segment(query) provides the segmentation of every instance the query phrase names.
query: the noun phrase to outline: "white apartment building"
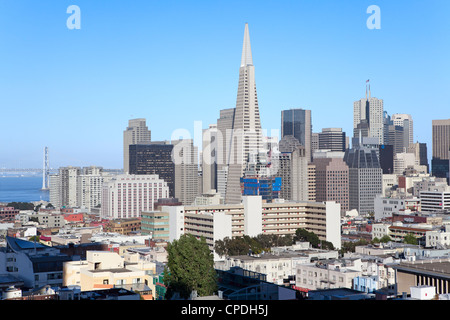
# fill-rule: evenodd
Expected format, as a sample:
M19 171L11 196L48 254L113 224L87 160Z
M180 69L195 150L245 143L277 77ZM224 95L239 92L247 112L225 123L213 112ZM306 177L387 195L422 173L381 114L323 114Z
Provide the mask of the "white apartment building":
M309 290L341 288L346 288L353 289L353 279L362 275L362 264L361 259L354 259L352 260L319 261L314 263L302 264L297 264L296 277L296 286Z
M383 238L385 236L389 236L390 234L390 229L391 224L383 223L377 223L372 225L372 239L378 238L379 239Z
M437 247L444 248L450 246L450 225L446 224L443 229L433 230L427 231L426 234L425 238L426 242L426 247Z
M281 285L287 280L290 279L291 284L294 284L293 279L296 273L297 265L310 263L312 259L338 259L338 251L323 250L311 248L309 242L303 242L287 247L273 247L271 253L266 253L258 255L243 255L227 257L220 261L215 261L215 268L222 270L227 270L234 267L239 267L243 269L265 274L267 275L267 281Z
M141 211L153 211L155 202L160 199L169 197L169 188L164 180L160 179L158 175L136 175L122 174L115 177L103 185L102 194L102 204L100 213L102 217L108 219L135 218L140 217Z
M391 218L395 214L403 213L407 210L412 210L410 209L419 210L420 208L420 199L416 198L400 198L382 197L381 195L377 195L374 200L374 217L376 221L387 218Z
M398 176L395 174L383 174L382 177L382 196L384 197L389 196L392 192L393 188L398 185Z
M297 264L303 264L310 263L310 259L308 256L304 256L293 253L289 254L266 254L258 256L243 255L230 257L215 263L215 267L222 270L228 270L233 267L239 267L243 269L264 274L267 276L266 280L275 284L282 285L285 280L293 277L296 273Z
M68 207L83 207L88 209L89 211L93 208L101 205L102 187L103 183L114 177L108 173L104 172L102 168L93 166L84 168L68 166L59 168L58 174L51 175L49 179L50 199L50 203L57 208L65 206Z
M445 191L420 191L419 196L421 203L422 211L429 212L446 210L450 210L450 190Z
M252 237L261 234L293 235L297 229L302 228L314 233L322 240L331 242L335 248L339 249L341 245L340 214L340 205L335 202L290 202L262 203L261 196L249 196L243 198L243 203L239 204L225 205L195 206L188 206L168 207L169 215L170 240L179 238L184 232L189 233L195 233L195 227L205 230L205 225L191 223L189 232L184 229L188 218L192 220L195 214L200 215L212 214L214 215L223 213L227 215L231 216L231 237L236 237L247 235ZM217 226L227 231L229 226L224 223ZM218 232L209 225L209 232Z

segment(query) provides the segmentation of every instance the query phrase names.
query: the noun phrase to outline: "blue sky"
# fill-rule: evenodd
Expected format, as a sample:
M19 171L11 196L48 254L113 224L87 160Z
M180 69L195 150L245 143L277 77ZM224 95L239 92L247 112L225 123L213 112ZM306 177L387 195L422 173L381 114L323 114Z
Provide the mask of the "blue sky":
M410 1L357 0L277 1L195 1L39 0L0 0L0 167L38 168L42 166L42 154L45 146L49 147L51 167L96 165L108 168L122 168L122 133L131 118L146 118L154 140L170 139L173 132L181 128L188 130L194 135L194 122L201 121L203 128L217 121L220 109L235 107L242 44L245 22L249 26L262 126L269 131L280 129L281 109L302 108L312 110L313 131L317 132L326 127L341 127L351 136L353 116L353 102L365 96L365 80L370 79L372 95L384 100L384 108L389 114L408 113L414 117L415 140L426 142L431 152L431 120L450 118L450 109L447 97L450 87L450 0ZM81 11L81 30L67 29L66 22L70 15L66 11L70 5L78 5ZM370 5L378 5L381 11L381 30L367 29L366 22L370 15L366 11Z

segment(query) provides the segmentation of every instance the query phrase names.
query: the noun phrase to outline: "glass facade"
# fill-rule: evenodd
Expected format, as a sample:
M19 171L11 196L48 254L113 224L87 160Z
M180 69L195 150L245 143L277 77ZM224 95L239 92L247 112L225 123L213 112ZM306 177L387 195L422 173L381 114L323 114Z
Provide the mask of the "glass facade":
M281 136L283 137L289 135L294 136L304 147L306 144L305 138L306 136L306 130L310 128L306 128L306 110L300 109L292 109L290 110L286 110L282 111L281 117L282 121L281 126L281 131L282 129Z
M164 180L169 188L169 196L174 198L175 190L175 164L172 159L172 155L173 145L169 144L137 144L129 146L129 166L130 174L158 174L160 179Z

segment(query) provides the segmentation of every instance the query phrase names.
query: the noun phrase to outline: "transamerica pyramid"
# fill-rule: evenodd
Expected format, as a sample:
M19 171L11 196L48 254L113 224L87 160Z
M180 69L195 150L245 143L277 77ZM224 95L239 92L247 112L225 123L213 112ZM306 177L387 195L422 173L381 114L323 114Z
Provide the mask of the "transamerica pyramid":
M255 79L255 72L252 57L248 25L246 22L245 27L239 78L237 95L232 132L229 143L228 164L228 174L226 190L225 203L241 203L241 192L240 179L243 175L248 160L249 154L258 152L263 147L262 134Z

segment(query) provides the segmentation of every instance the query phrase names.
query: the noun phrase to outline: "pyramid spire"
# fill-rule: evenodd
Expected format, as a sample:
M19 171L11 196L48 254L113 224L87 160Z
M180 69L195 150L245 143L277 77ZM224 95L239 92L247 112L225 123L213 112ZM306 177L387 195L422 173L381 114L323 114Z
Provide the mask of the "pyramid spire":
M248 23L246 23L245 26L244 37L241 62L241 67L244 67L248 65L253 65L252 58L250 42L250 39L248 27Z

